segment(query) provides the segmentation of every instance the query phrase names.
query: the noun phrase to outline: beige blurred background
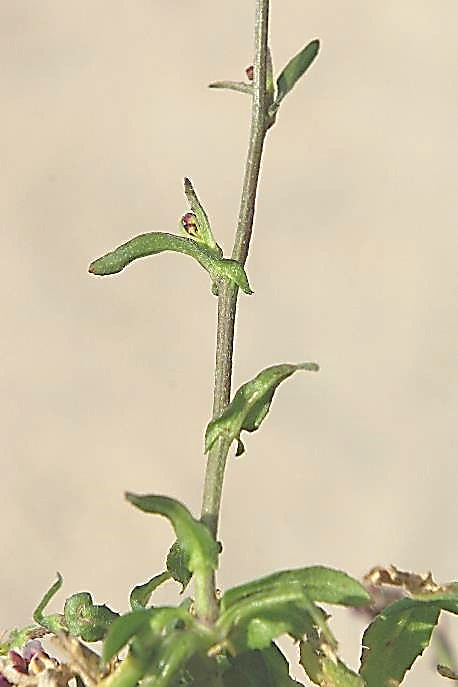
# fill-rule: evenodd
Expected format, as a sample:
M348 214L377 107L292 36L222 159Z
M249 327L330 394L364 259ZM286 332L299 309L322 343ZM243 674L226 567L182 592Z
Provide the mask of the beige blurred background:
M167 522L141 515L123 502L123 490L174 494L198 514L204 465L203 431L210 414L216 304L205 272L183 256L167 254L136 263L115 278L99 279L87 275L87 263L135 234L152 230L174 231L186 208L181 179L189 174L206 206L219 240L229 253L247 143L249 100L242 95L205 89L211 79L240 79L252 56L253 2L122 0L0 0L1 101L0 118L1 183L0 190L2 319L0 408L2 444L2 558L0 572L0 627L29 623L32 609L59 569L64 574L66 595L86 589L117 610L127 609L128 589L159 571L172 537ZM312 37L322 38L322 53L307 77L285 101L266 145L249 276L256 295L240 297L234 380L236 387L266 365L282 361L319 360L320 375L298 375L283 386L260 433L246 437L247 455L228 464L221 533L224 547L219 582L222 588L282 567L324 563L360 576L378 562L433 573L441 581L457 578L456 345L457 105L456 0L391 0L379 2L273 1L271 41L277 70ZM360 625L337 613L337 627L350 662L357 660ZM426 663L406 684L441 684L441 679L426 672ZM158 595L167 602L176 599L172 584Z

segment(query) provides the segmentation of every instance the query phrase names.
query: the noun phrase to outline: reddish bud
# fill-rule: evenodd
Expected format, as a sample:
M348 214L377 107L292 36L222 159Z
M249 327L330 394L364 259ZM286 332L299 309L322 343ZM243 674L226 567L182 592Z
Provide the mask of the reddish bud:
M181 220L183 227L186 232L191 235L196 235L198 232L196 216L192 212L188 212L184 214Z
M249 81L253 81L254 77L254 66L252 65L248 66L245 71L247 77Z

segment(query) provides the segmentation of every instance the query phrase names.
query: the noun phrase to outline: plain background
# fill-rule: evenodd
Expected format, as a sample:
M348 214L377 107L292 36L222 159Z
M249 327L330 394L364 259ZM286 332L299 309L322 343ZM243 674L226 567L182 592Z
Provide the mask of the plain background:
M206 273L184 256L166 254L136 263L116 277L101 279L87 275L87 263L137 233L154 230L173 231L186 208L181 179L189 174L208 211L217 237L229 254L239 198L249 123L249 99L241 94L211 91L205 85L215 79L242 79L252 56L253 2L122 0L0 0L1 291L2 303L0 415L2 443L0 627L26 624L37 601L59 570L65 577L65 595L86 589L117 610L126 610L129 588L160 571L173 536L166 522L142 515L123 502L123 490L171 494L199 513L203 468L203 432L210 415L216 305ZM457 578L456 355L457 93L456 0L388 0L384 2L273 1L271 42L277 70L310 39L321 37L321 57L286 100L266 144L252 252L247 267L255 296L240 295L234 379L236 387L268 365L283 361L318 360L320 374L299 374L284 384L261 431L246 438L247 455L228 464L221 532L224 547L218 584L223 588L284 567L323 563L361 576L374 565L394 563L405 570L432 571L440 582ZM338 612L336 630L351 664L357 661L360 623ZM425 663L406 684L442 684ZM158 597L169 602L177 598L171 584ZM62 609L63 593L52 608Z

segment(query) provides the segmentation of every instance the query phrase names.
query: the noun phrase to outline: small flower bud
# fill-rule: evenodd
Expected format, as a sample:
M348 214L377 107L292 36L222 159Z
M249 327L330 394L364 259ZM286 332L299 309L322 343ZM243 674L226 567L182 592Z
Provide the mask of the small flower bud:
M245 71L247 77L249 81L253 81L254 77L254 66L252 65L248 66Z
M183 227L186 233L190 234L191 236L195 236L198 234L198 230L196 217L193 212L188 212L184 214L181 220Z

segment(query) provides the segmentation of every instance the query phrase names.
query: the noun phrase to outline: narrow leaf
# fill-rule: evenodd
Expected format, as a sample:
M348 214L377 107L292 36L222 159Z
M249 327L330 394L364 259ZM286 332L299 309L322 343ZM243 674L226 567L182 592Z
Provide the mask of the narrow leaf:
M384 687L389 684L399 684L403 679L406 673L428 645L440 614L440 604L432 602L421 602L414 599L404 598L383 610L368 627L363 636L363 648L361 659L360 675L364 678L368 687Z
M318 54L320 45L319 40L315 39L307 45L298 53L292 58L282 71L277 79L277 92L274 104L274 107L277 108L283 99L292 89L297 82L311 65Z
M134 260L167 251L173 251L191 256L208 272L213 282L217 283L221 278L228 278L235 282L245 293L252 294L245 271L241 264L234 260L214 257L206 248L201 246L193 239L162 232L152 232L139 235L118 247L90 264L89 272L98 276L103 276L118 273Z
M156 495L137 495L130 493L126 493L127 500L144 512L162 515L170 521L175 531L179 545L187 557L189 570L193 573L201 570L216 569L218 564L218 555L221 549L205 525L194 518L186 507L178 501L169 497Z
M370 604L371 598L363 585L345 573L341 571L321 566L313 566L292 570L281 571L228 590L221 599L221 609L226 609L238 602L255 594L276 589L285 590L292 586L299 585L306 591L308 598L316 602L336 604L350 606L361 606Z
M229 446L234 439L240 441L240 434L242 430L252 432L258 429L268 412L275 392L280 383L299 370L318 371L319 367L316 363L306 363L277 365L264 369L256 377L242 385L237 391L232 401L222 414L211 420L207 427L205 437L205 452L209 450L218 439L224 440ZM240 455L240 443L238 452Z
M314 647L310 642L301 642L300 655L300 662L308 676L314 683L323 687L365 687L365 682L360 676L350 669L336 656L331 653L324 647Z
M53 614L46 616L44 614L45 609L53 597L55 596L62 586L63 582L63 576L57 571L57 579L51 586L43 596L33 613L32 617L35 622L53 632L58 633L58 632L67 630L65 623L63 621L63 615L59 614Z
M190 205L191 210L195 217L197 225L193 233L193 237L196 242L204 246L210 254L217 258L222 258L223 253L221 247L216 243L207 214L199 200L191 182L188 178L184 178L184 186L185 194Z
M224 89L231 90L251 95L253 95L253 85L249 83L237 81L217 81L209 84L209 88L218 89Z
M103 648L102 657L102 661L105 663L109 662L114 656L118 654L121 650L131 639L135 635L147 628L151 614L151 609L138 609L116 619L110 627L106 636Z
M155 576L145 583L141 585L137 585L131 592L130 597L130 603L132 610L146 607L152 594L160 585L169 580L172 575L168 570Z

